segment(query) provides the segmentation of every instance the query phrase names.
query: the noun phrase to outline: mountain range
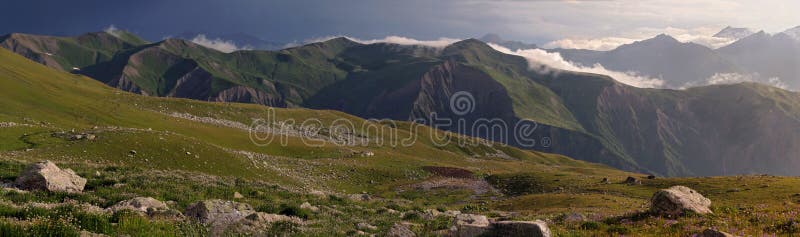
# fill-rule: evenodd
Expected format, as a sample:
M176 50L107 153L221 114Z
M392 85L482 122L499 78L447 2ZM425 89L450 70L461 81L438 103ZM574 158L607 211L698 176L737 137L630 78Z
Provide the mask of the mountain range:
M793 168L800 164L800 149L793 145L800 143L800 131L786 128L800 127L800 94L755 83L709 86L680 90L637 88L620 83L607 76L548 68L531 69L528 61L522 57L500 53L479 40L468 39L440 48L379 43L362 44L341 38L275 51L252 50L223 53L182 39L168 39L151 44L128 33L114 35L101 32L72 37L57 37L17 34L2 36L0 46L53 68L85 75L122 90L153 96L186 98L211 101L253 103L276 107L297 107L338 110L365 118L432 121L430 116L434 113L446 118L463 119L467 125L474 125L487 118L496 118L508 124L516 124L520 121L535 121L537 129L530 135L539 143L527 144L502 139L502 135L514 134L514 127L486 132L460 130L456 123L439 128L508 143L523 148L561 154L578 159L611 165L621 169L673 176L763 173L795 175L800 174ZM719 59L717 52L697 45L681 43L666 35L608 52L642 53L641 48L660 49L667 56L699 57L696 61L724 69L741 70ZM474 110L467 114L455 113L450 109L451 97L458 92L470 93L474 99Z
M477 39L487 43L491 43L499 45L507 48L514 51L519 50L534 49L539 47L535 44L527 43L519 41L507 40L502 38L498 35L493 33L489 33Z
M761 31L754 33L748 29L727 27L713 36L717 37L735 39L735 42L717 49L713 49L694 43L683 43L668 35L662 34L652 38L620 46L610 51L600 51L577 49L550 49L551 52L558 52L564 59L580 65L588 66L599 64L616 71L633 72L643 75L663 79L666 88L683 88L717 83L719 75L733 75L726 79L734 82L749 81L756 81L792 89L800 89L800 74L797 69L800 65L800 40L791 36L798 28L790 29L784 32L771 35Z

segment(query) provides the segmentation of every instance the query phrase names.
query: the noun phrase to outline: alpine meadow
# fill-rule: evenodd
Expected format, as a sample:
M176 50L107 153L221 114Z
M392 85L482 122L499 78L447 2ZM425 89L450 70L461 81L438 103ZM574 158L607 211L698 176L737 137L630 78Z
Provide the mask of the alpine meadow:
M439 236L462 237L493 236L792 236L800 234L800 49L799 3L792 1L703 0L694 2L650 1L346 1L146 0L141 2L36 0L6 4L0 23L0 236Z

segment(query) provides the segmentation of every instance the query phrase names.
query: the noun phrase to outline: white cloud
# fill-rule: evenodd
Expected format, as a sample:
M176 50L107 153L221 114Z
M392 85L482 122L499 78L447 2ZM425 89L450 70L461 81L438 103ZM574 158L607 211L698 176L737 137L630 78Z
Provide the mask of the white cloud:
M605 38L589 39L563 39L550 42L542 46L545 48L554 48L577 49L584 49L606 51L611 50L619 46L624 44L628 44L637 40L635 39L626 38L620 37L603 37Z
M716 73L710 77L704 82L706 85L729 84L733 84L745 82L756 82L769 85L783 89L788 89L788 85L779 78L777 77L764 78L756 74L725 73ZM689 87L695 86L690 84L684 87Z
M355 42L363 44L385 43L403 45L418 45L437 48L443 48L453 43L460 41L462 39L448 38L439 38L435 40L419 40L411 38L400 36L388 36L384 38L380 39L371 39L365 40L347 36L324 36L326 37L312 38L314 39L305 40L304 43L309 43L322 42L330 40L335 38L344 37ZM301 45L296 43L295 43L291 43L286 45L286 47L293 47Z
M119 37L122 31L116 27L112 24L105 28L104 29L103 31L116 37Z
M360 43L366 44L379 43L386 43L404 45L419 45L437 48L443 48L453 43L460 41L460 39L446 38L441 38L434 40L420 40L399 36L388 36L382 39L362 40L350 38L350 39Z
M233 52L239 50L248 50L251 48L245 47L239 47L232 41L226 41L218 38L216 39L209 39L203 34L199 34L191 40L194 43L213 49L223 52L228 53Z
M522 56L528 60L529 66L532 70L545 70L541 72L549 73L549 68L555 68L565 70L592 73L605 75L609 76L622 83L636 87L645 88L660 88L664 86L664 81L659 79L642 76L634 72L621 72L609 70L605 68L600 64L596 64L590 67L580 66L566 60L558 53L552 53L539 49L530 49L513 51L501 46L493 44L488 44L494 49L507 54ZM542 68L542 65L547 66Z

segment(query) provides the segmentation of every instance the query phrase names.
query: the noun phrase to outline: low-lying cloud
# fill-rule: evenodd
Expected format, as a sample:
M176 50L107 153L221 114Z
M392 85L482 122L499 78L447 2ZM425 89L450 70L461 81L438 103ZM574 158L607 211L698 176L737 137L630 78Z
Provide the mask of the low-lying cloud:
M191 42L201 45L205 47L217 50L226 53L228 53L240 50L248 50L252 48L246 47L240 47L236 45L233 41L227 41L219 38L213 39L209 39L203 34L199 34L192 39Z
M637 40L635 39L620 37L602 37L604 38L588 39L563 39L550 42L543 45L544 48L553 48L576 49L584 49L604 51L612 50L616 48L621 45L628 44Z
M553 52L549 52L539 49L529 49L513 51L507 48L493 44L488 44L493 48L498 51L508 54L521 56L527 59L530 69L539 71L545 73L550 73L549 68L553 68L572 71L600 74L609 76L622 83L636 87L643 88L659 88L663 87L665 83L663 80L640 75L634 72L620 72L607 69L600 64L595 64L590 67L580 66L564 59L559 53Z
M348 36L327 36L323 37L306 40L305 39L304 44L311 43L322 42L330 40L336 38L343 37L355 42L363 44L385 43L403 45L417 45L430 47L437 48L443 48L447 46L456 42L460 41L462 39L448 38L444 37L433 40L421 40L400 36L388 36L384 38L380 39L370 39L366 40ZM291 43L285 47L293 47L301 45L296 43Z
M756 73L751 74L731 73L716 73L701 83L690 83L684 86L684 88L699 86L710 85L731 84L735 84L745 82L755 82L768 85L779 88L788 90L789 86L778 77L771 77L765 78Z

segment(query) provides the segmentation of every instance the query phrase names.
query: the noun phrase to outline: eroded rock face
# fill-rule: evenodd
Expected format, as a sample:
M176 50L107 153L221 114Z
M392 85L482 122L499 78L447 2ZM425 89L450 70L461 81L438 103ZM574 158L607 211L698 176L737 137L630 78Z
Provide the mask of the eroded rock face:
M109 208L112 211L116 212L122 210L130 210L139 212L147 214L156 213L156 212L165 211L169 209L165 203L151 197L138 197L128 200L122 201Z
M492 236L508 236L512 237L516 236L523 237L550 237L551 235L550 231L545 222L540 220L534 221L501 221L493 223Z
M693 212L699 214L708 214L713 212L709 208L711 204L710 200L694 190L684 186L675 186L658 191L654 194L651 200L651 212L662 215L682 215L688 212Z
M44 190L54 192L64 192L73 193L82 192L87 181L86 179L79 176L71 169L61 169L52 162L50 161L42 161L29 165L16 180L15 185L24 190Z
M195 203L187 207L185 214L187 217L203 223L220 224L230 224L241 220L248 216L257 213L249 204L213 199L215 200L206 200Z

